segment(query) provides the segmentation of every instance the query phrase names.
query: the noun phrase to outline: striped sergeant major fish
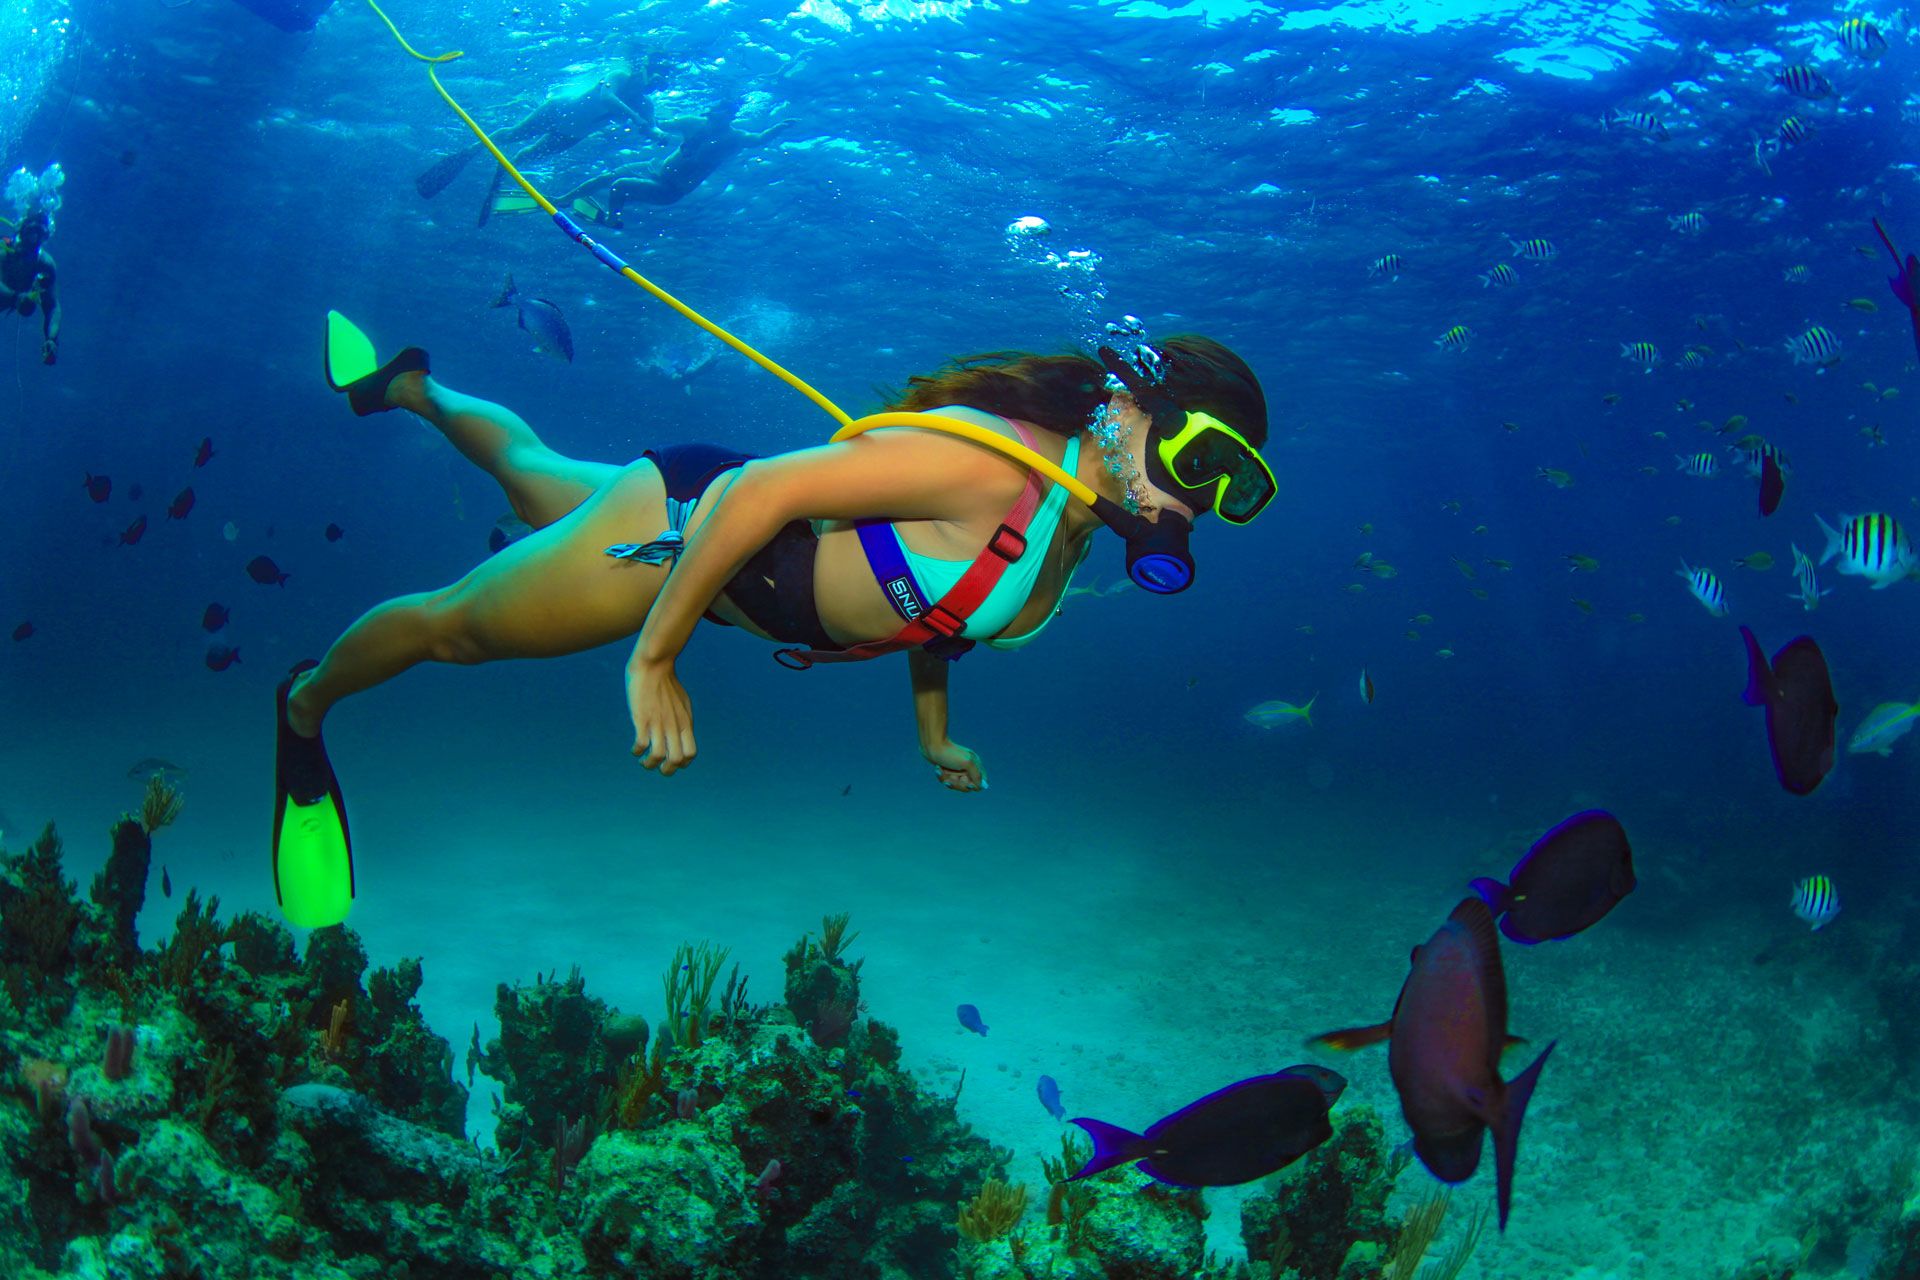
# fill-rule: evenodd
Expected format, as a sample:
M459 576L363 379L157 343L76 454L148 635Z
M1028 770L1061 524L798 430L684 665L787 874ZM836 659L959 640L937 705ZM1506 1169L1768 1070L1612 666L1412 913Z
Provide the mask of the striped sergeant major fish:
M1455 324L1448 329L1435 341L1435 345L1451 351L1461 351L1466 349L1474 335L1470 327L1462 324Z
M1681 569L1676 572L1688 581L1691 593L1714 617L1727 617L1728 611L1724 587L1715 574L1708 568L1689 566L1683 557Z
M1717 459L1709 452L1700 452L1689 456L1675 455L1677 460L1677 469L1688 475L1700 478L1709 478L1716 474L1718 469Z
M1883 513L1870 513L1851 517L1841 516L1842 526L1836 530L1816 514L1816 519L1827 539L1819 564L1824 565L1839 556L1838 571L1844 576L1860 576L1868 578L1874 590L1882 589L1908 576L1915 566L1913 549L1906 533L1894 517Z
M1539 236L1522 240L1509 237L1512 254L1526 260L1536 262L1544 262L1552 259L1558 255L1557 246L1550 240Z
M1508 286L1518 283L1519 275L1510 264L1503 262L1495 265L1486 273L1479 275L1483 288L1494 286Z
M1817 584L1815 565L1811 559L1794 544L1790 544L1793 557L1793 576L1798 588L1797 592L1789 594L1788 599L1799 599L1804 611L1812 611L1817 607L1820 597L1831 592L1831 588L1822 591Z
M1632 111L1615 109L1602 116L1600 121L1603 131L1615 128L1621 128L1663 141L1671 136L1661 119L1646 111Z
M1824 367L1836 362L1840 358L1842 345L1841 340L1824 326L1814 325L1801 334L1787 341L1786 346L1796 365L1806 363Z
M1699 350L1689 349L1679 358L1678 366L1691 370L1697 370L1705 367L1705 357Z
M1836 888L1829 876L1815 875L1799 881L1792 894L1791 905L1795 915L1808 923L1815 932L1832 921L1840 912L1840 904Z
M1806 64L1793 64L1775 72L1773 76L1775 83L1797 96L1811 100L1822 100L1833 96L1835 91L1833 85L1820 71Z
M1690 235L1698 235L1707 228L1708 223L1704 215L1696 211L1692 211L1679 215L1670 215L1667 219L1671 230Z
M1803 284L1808 283L1811 277L1810 269L1802 264L1795 264L1783 269L1782 280L1787 283Z
M1813 128L1798 116L1789 116L1782 120L1776 130L1775 137L1782 147L1797 146L1807 141L1813 133Z
M1398 253L1388 253L1374 260L1368 267L1368 278L1384 275L1392 278L1405 269L1404 259Z
M1740 462L1749 478L1757 478L1762 474L1764 459L1771 458L1778 469L1784 473L1792 469L1784 453L1775 445L1756 434L1744 437L1729 449Z
M1873 22L1857 17L1841 22L1837 33L1840 43L1852 54L1866 60L1877 59L1886 52L1889 46L1886 38Z
M1645 341L1638 341L1630 343L1620 343L1622 359L1641 364L1647 372L1662 361L1658 347L1653 343Z

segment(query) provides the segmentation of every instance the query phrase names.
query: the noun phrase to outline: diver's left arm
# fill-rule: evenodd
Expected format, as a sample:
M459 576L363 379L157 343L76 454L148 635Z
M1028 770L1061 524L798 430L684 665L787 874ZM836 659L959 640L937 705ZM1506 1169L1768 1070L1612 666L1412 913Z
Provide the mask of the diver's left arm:
M44 283L40 291L43 310L43 342L42 355L43 363L50 365L55 363L62 316L55 285L56 271L53 259L43 252L41 258L44 275Z
M977 753L951 741L948 735L948 690L951 663L917 648L907 652L922 757L937 768L942 784L956 791L983 791L988 786Z

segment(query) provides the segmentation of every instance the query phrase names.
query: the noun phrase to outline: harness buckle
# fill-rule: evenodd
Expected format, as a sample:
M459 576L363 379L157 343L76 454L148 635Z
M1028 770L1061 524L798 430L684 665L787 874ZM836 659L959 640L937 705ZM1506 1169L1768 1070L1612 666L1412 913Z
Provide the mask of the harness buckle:
M1028 544L1025 534L1002 522L985 548L1010 563L1016 561L1025 554Z
M918 621L927 626L943 639L954 639L964 630L967 621L937 603L926 610Z

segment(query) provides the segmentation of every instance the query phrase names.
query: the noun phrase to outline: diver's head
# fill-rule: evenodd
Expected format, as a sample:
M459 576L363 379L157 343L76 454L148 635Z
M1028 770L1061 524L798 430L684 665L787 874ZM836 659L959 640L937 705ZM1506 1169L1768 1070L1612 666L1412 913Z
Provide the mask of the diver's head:
M44 212L35 210L24 215L17 224L16 239L21 246L30 251L37 251L45 242L51 234L50 220Z
M1212 510L1233 524L1247 523L1275 496L1274 478L1258 452L1269 436L1264 394L1250 367L1228 348L1208 338L1182 335L1152 345L1140 344L1123 356L1111 348L1101 349L1101 358L1111 374L1112 397L1096 416L1095 430L1106 452L1109 469L1128 486L1128 506L1150 516L1155 509L1174 511L1190 520Z

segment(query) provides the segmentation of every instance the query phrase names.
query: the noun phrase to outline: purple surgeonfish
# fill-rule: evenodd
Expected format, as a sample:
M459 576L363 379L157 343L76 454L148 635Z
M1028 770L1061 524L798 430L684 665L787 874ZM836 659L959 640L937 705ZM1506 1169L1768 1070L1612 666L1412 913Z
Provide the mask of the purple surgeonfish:
M1573 815L1542 836L1516 864L1506 884L1490 878L1475 878L1470 886L1500 919L1500 930L1511 940L1527 945L1570 937L1592 926L1612 910L1636 885L1628 839L1619 821L1603 810L1590 810Z
M1152 1124L1142 1135L1099 1120L1072 1118L1093 1139L1094 1153L1069 1180L1087 1177L1124 1164L1138 1162L1139 1170L1164 1183L1182 1187L1229 1186L1253 1181L1285 1167L1333 1136L1328 1111L1347 1086L1344 1077L1327 1068L1302 1063L1275 1073L1242 1080L1209 1094Z
M1774 454L1770 452L1763 452L1761 460L1759 503L1759 512L1762 518L1769 516L1777 510L1784 493L1784 474Z
M1832 769L1835 759L1835 726L1838 710L1826 661L1817 644L1808 636L1797 637L1779 650L1769 665L1752 631L1744 626L1739 628L1748 656L1748 683L1741 697L1748 706L1764 706L1769 747L1778 779L1785 789L1798 796L1812 793Z
M1913 329L1916 352L1920 354L1920 294L1916 294L1915 277L1920 274L1920 262L1912 253L1903 257L1876 217L1872 222L1874 229L1894 260L1897 274L1887 280L1892 293L1909 311Z
M1448 1184L1466 1181L1478 1169L1484 1132L1491 1130L1496 1160L1498 1220L1503 1231L1508 1218L1518 1138L1525 1109L1555 1041L1513 1080L1501 1080L1499 1058L1507 1043L1507 992L1491 910L1477 897L1463 900L1429 941L1413 951L1410 970L1389 1023L1327 1033L1316 1041L1336 1048L1355 1048L1389 1038L1389 1068L1407 1123L1414 1133L1414 1151L1428 1170Z

